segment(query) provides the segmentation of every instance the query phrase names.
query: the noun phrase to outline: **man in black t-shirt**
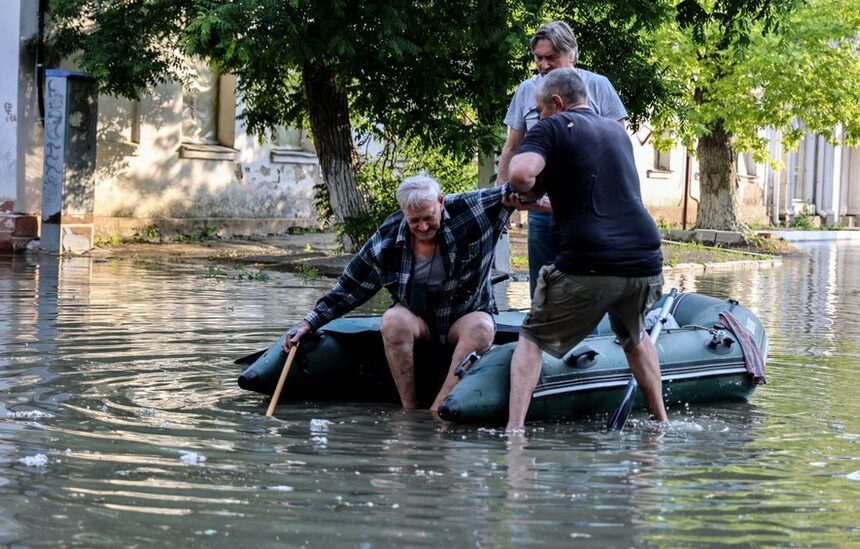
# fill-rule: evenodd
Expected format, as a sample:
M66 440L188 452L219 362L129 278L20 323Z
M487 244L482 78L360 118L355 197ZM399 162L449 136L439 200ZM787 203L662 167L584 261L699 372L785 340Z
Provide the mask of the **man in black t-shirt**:
M531 129L510 164L510 186L527 201L546 191L553 205L554 221L560 236L560 249L554 263L541 268L529 316L525 318L512 362L508 432L521 432L532 394L540 376L541 349L559 358L585 338L608 311L612 328L621 341L630 367L640 386L655 420L666 421L659 364L656 350L648 337L644 337L644 312L662 295L662 260L660 234L642 202L632 146L624 129L615 121L601 118L589 107L584 83L572 69L556 69L545 76L537 91L537 104L542 119ZM534 188L538 174L542 183Z

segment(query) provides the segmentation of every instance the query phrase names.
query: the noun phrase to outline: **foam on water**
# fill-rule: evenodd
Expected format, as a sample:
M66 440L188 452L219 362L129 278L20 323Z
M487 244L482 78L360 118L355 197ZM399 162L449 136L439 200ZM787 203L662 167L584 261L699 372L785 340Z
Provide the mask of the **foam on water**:
M21 411L9 412L6 416L6 418L11 419L40 419L51 418L55 416L50 413L37 410L27 410L25 411Z
M45 468L48 463L48 459L46 455L42 454L36 454L32 456L26 456L18 460L21 463L28 467Z
M309 423L311 433L323 433L328 432L329 426L333 424L331 421L323 419L312 418Z
M206 457L203 455L196 452L190 451L182 451L180 458L180 460L183 464L190 465L200 465L206 461Z

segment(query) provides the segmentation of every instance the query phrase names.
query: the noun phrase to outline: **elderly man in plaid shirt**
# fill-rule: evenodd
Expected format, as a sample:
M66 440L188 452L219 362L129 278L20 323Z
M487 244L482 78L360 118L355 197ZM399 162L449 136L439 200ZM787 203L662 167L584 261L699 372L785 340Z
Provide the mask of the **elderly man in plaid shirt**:
M361 305L383 288L390 292L395 303L382 316L381 330L387 360L404 409L417 409L413 349L416 341L436 341L455 345L448 374L430 409L435 411L457 382L452 370L471 352L485 353L494 339L495 327L492 315L496 309L489 276L495 247L512 211L510 199L506 195L506 187L497 187L443 197L438 182L423 174L402 180L396 195L401 210L389 216L348 265L332 290L320 299L293 334L285 339L284 347L288 350L306 334Z

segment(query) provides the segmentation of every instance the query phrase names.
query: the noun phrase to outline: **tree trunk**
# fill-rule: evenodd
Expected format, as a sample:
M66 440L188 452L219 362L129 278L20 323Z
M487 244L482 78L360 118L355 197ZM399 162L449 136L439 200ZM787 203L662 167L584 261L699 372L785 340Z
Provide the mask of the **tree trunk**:
M701 197L698 209L696 228L735 231L743 230L744 226L740 219L740 194L737 163L737 154L733 147L734 137L725 131L722 122L718 122L709 135L700 138L697 145L697 152L699 167Z
M345 228L342 245L347 252L353 251L362 243L354 241L348 229L351 223L361 221L368 213L367 202L358 189L356 176L359 160L352 137L348 103L346 91L337 84L335 71L321 61L303 65L302 74L315 148L320 163L322 176L329 193L330 206L336 222Z

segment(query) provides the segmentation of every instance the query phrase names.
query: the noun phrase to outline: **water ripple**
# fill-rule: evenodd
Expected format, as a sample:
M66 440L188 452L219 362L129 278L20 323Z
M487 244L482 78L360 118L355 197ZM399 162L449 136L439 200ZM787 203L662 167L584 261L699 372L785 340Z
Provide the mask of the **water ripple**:
M497 426L448 425L426 413L357 404L279 405L276 418L263 417L268 398L238 390L231 359L266 346L288 326L298 321L331 282L272 272L269 282L206 278L202 266L74 259L0 262L0 314L14 321L0 327L0 542L25 546L68 545L117 547L137 545L252 546L527 546L531 545L646 546L767 545L843 546L860 544L856 521L860 451L860 403L856 397L860 350L860 247L813 247L769 270L668 274L667 285L737 299L759 313L770 336L769 384L758 389L750 403L673 409L665 427L636 414L622 433L604 433L605 417L531 426L526 439L508 439ZM513 282L497 288L502 303L524 307L528 283ZM362 310L377 313L388 305L381 297Z

